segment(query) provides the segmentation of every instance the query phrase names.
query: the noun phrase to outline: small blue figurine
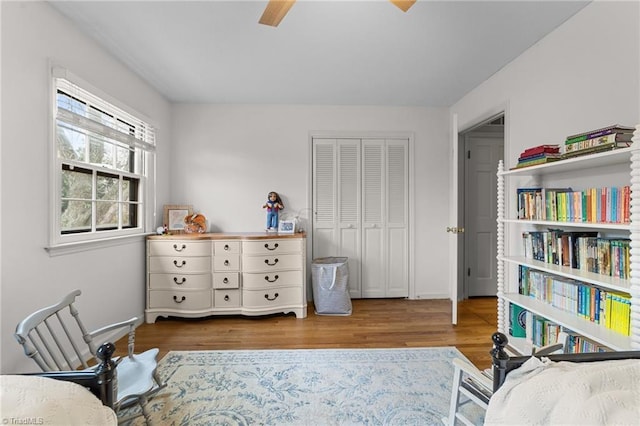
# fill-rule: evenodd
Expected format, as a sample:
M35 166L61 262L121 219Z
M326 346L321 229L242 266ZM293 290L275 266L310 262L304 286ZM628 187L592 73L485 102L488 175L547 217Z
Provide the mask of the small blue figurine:
M266 228L267 230L272 229L278 229L278 218L279 210L284 209L284 206L277 192L270 192L268 195L268 200L262 207L267 209Z

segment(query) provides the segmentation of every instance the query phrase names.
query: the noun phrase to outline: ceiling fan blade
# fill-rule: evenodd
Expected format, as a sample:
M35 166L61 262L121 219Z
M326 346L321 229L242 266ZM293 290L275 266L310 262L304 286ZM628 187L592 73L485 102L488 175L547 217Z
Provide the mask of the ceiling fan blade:
M277 27L281 21L295 2L297 0L269 0L269 1L258 23L270 26Z
M404 12L408 11L413 5L416 1L417 0L390 0L392 3Z

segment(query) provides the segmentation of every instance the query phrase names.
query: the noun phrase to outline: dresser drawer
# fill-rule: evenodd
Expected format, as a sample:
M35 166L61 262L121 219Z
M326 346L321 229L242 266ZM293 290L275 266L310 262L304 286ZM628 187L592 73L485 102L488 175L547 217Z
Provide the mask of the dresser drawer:
M240 290L238 289L229 290L221 289L215 289L214 292L214 305L216 308L233 307L238 307L241 305L240 296Z
M270 255L284 253L300 253L302 249L302 240L298 239L275 239L273 240L245 241L243 243L243 254L259 254Z
M213 274L213 287L216 289L220 289L224 288L228 289L235 288L239 288L239 273L235 272L230 272L226 273L222 272L217 272Z
M302 274L302 270L296 271L284 271L276 272L254 273L243 273L243 289L266 289L281 286L302 286L303 281Z
M192 290L197 289L210 289L212 285L211 274L174 274L152 273L149 276L149 285L150 289L167 289L173 290L188 289Z
M224 254L222 255L215 255L213 259L213 267L214 271L218 272L225 271L240 271L240 254Z
M298 269L302 269L302 256L300 255L291 254L286 255L261 256L243 256L243 272L263 272Z
M211 271L211 257L184 257L176 256L166 257L154 256L149 258L149 272L172 273L206 273Z
M227 254L240 254L241 243L240 241L214 241L214 255Z
M152 290L149 292L150 304L149 308L166 308L184 310L184 311L210 309L212 306L212 299L211 290L183 291L161 290Z
M149 241L149 256L211 256L211 242L207 241L177 241Z
M243 306L250 308L276 307L300 304L302 300L302 288L287 287L264 290L243 290L242 294L243 298Z

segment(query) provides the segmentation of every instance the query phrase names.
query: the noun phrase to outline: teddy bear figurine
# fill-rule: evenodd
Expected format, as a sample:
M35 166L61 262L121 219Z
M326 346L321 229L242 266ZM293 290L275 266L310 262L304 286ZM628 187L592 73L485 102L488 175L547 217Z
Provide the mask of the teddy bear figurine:
M206 232L206 219L204 215L197 213L196 214L192 214L185 216L184 221L185 225L184 230L187 233L202 233Z

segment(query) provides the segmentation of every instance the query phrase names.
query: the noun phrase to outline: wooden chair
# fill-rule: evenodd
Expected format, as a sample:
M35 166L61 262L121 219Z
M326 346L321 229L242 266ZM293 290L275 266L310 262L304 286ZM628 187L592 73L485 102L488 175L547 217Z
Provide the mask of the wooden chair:
M123 328L129 328L128 345L128 356L115 359L117 383L114 392L112 407L119 415L119 422L124 423L142 414L149 425L150 421L146 405L149 398L166 386L156 372L158 348L154 348L139 354L134 354L135 326L138 320L136 317L89 332L80 320L79 313L74 304L76 297L81 294L81 290L75 290L63 298L59 303L39 310L29 315L17 325L15 336L27 356L35 361L42 371L47 372L75 370L80 366L85 369L99 368L100 362L97 358L97 346L103 342L93 341L99 336L110 331ZM140 410L131 414L123 414L121 411L138 403ZM93 357L92 366L86 361Z
M442 419L443 423L447 425L453 426L460 422L468 426L476 424L479 420L471 418L461 409L465 406L471 403L477 405L482 412L486 411L495 387L495 378L493 369L482 371L470 363L464 360L457 358L453 360L454 368L454 374L450 404L449 416ZM564 343L556 343L533 351L532 355L539 356L544 356L563 350ZM492 355L496 348L500 347L503 352L507 344L501 340L504 335L500 333L495 333L492 337L495 349L491 351Z

